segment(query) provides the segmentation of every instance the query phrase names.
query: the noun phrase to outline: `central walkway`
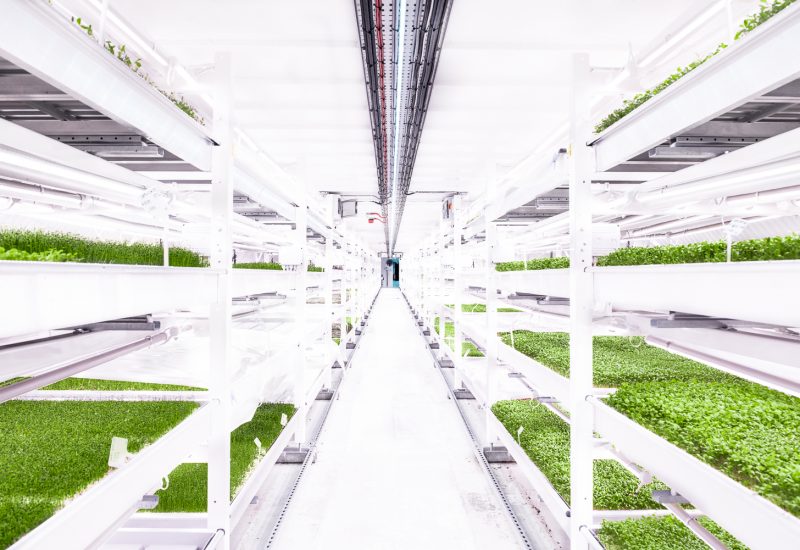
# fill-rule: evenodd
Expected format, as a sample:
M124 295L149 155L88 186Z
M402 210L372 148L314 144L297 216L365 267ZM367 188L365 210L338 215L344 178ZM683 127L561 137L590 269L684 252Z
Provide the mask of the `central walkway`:
M334 404L320 440L317 462L309 466L295 494L273 547L280 549L487 549L522 548L513 526L481 467L457 411L447 397L446 387L398 289L382 289L358 351L344 381L340 400Z

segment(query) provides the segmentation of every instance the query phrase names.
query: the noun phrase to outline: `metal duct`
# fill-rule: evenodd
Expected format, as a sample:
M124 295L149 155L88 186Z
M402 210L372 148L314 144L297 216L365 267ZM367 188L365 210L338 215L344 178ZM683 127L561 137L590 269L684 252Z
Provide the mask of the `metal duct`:
M391 256L400 225L427 110L453 0L355 0L355 5L372 129L382 215L388 219L393 219L393 226L385 225L387 254ZM401 28L406 30L401 37Z

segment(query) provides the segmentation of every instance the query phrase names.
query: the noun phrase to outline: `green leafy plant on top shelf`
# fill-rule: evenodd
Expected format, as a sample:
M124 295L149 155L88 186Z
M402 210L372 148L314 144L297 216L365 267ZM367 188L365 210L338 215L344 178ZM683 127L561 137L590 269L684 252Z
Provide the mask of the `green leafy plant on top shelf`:
M74 254L65 253L59 250L49 249L43 252L27 252L12 248L8 250L0 246L0 260L21 261L35 261L58 262L75 262L81 260Z
M759 11L749 16L742 22L738 31L735 35L735 39L739 39L770 19L795 2L795 0L775 0L771 2L767 0L761 0L760 4Z
M309 264L307 267L307 271L310 272L324 272L324 268L320 266L316 266L313 264Z
M104 46L106 50L123 63L134 72L138 72L142 65L140 58L134 59L129 56L126 50L126 46L124 44L118 46L110 41L107 40Z
M127 243L108 241L94 241L74 234L21 230L0 230L0 246L7 250L12 248L31 254L43 254L45 259L53 251L57 251L56 261L76 261L88 263L100 263L142 265L163 265L163 250L160 244ZM193 251L179 247L170 248L169 259L170 266L185 267L206 267L208 264L206 259ZM44 259L39 261L52 261Z
M597 534L600 540L607 550L707 550L708 546L676 518L672 516L647 516L642 518L627 519L622 521L612 521L604 520L600 529ZM748 548L719 526L708 518L702 517L697 521L725 544L729 550L744 550Z
M557 269L569 268L569 257L557 257L555 258L541 258L528 260L527 262L520 261L502 262L496 264L495 269L502 272L509 271L534 270Z
M568 503L570 499L570 426L542 404L534 401L499 401L492 406L492 411L509 432L516 438L526 453L548 479L559 494ZM640 488L638 479L617 462L609 459L594 460L594 509L614 510L627 509L661 509L660 505L653 501L650 495L653 490L668 489L664 484L656 481ZM518 434L519 427L524 429Z
M622 248L598 259L597 266L604 266L704 263L726 262L727 245L725 241L695 243L684 245L675 245L651 247L636 247ZM800 235L791 235L781 237L772 237L734 242L731 247L731 261L736 261L800 260Z
M462 341L462 346L461 355L469 357L484 357L483 353L471 342L466 341ZM454 349L455 341L455 328L453 322L445 321L445 331L444 342L452 349ZM439 317L436 317L434 321L434 331L439 335Z
M728 45L721 43L714 52L702 58L696 60L686 66L677 68L674 72L661 82L652 88L639 93L632 98L623 101L623 106L613 111L599 122L594 129L595 133L600 133L638 108L645 103L688 74L725 49Z
M0 405L0 473L0 548L4 548L47 519L61 507L65 501L106 475L109 469L107 464L111 438L115 436L127 438L129 451L136 452L155 441L190 414L198 405L187 402L161 402L11 401Z
M463 312L476 313L486 313L486 304L472 303L470 304L462 304L461 307ZM504 307L498 307L496 311L505 313L516 312L520 312L520 310L514 308ZM453 304L444 304L448 308L453 309Z
M796 516L800 516L800 405L800 399L744 380L736 379L722 382L672 380L667 383L653 382L623 385L606 400L608 404L633 420L760 494Z
M737 378L707 366L644 343L641 338L633 338L622 336L594 336L593 341L593 382L596 387L615 387L636 382L651 381L664 382L674 380L733 381ZM503 342L565 377L569 376L570 368L569 334L561 332L534 332L523 330L517 330L512 333L500 333Z
M200 123L201 125L205 125L205 121L199 114L195 107L193 106L185 100L184 96L179 96L172 92L168 92L153 84L158 90L160 92L182 111L193 119Z
M268 403L259 405L251 421L237 427L231 434L230 493L231 500L244 483L255 464L271 446L282 431L281 416L285 413L290 419L296 410L292 404ZM186 463L175 468L169 475L169 484L166 489L157 491L159 502L153 512L205 512L207 508L207 483L208 465L204 463ZM254 441L255 437L259 439L262 445L261 455Z
M623 100L623 106L613 111L599 122L595 127L595 133L599 133L605 130L677 81L727 48L727 44L723 43L717 47L715 51L706 56L695 61L684 67L679 68L667 78L652 88L635 95L632 99ZM740 29L735 35L734 39L737 40L744 37L750 32L795 2L795 0L774 0L770 2L762 0L759 11L745 19L740 25Z
M237 263L233 265L234 268L241 269L249 269L272 270L284 270L281 264L273 262L251 262L249 263Z
M140 70L142 66L141 58L134 59L129 55L125 44L117 44L107 39L103 45L104 49L124 64L135 73L141 77L168 99L182 111L201 125L205 125L205 120L199 114L196 108L187 102L183 96L179 96L172 92L166 91L155 84L148 74ZM81 17L75 18L74 16L71 20L91 38L97 40L92 25L85 22Z

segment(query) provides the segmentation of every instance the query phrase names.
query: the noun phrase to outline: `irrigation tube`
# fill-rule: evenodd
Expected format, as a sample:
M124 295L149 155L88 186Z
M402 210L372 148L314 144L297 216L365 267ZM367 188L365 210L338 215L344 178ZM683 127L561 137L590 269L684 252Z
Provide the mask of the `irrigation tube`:
M599 541L595 535L590 528L585 525L580 526L580 531L584 537L589 546L593 550L605 550L605 548Z
M696 361L708 364L714 367L748 379L796 397L800 397L800 383L766 372L717 357L671 341L652 336L647 336L644 341L649 344Z
M670 512L699 538L714 550L728 550L724 544L698 522L697 518L691 516L685 510L675 503L664 503L663 506L667 508Z
M148 348L154 345L164 343L175 337L183 330L187 328L171 327L153 335L149 335L129 343L103 351L89 357L72 362L65 365L5 387L0 388L0 404L29 392L61 380L132 352Z
M213 535L206 545L205 545L203 550L214 550L219 547L222 542L224 538L225 533L223 529L218 529Z

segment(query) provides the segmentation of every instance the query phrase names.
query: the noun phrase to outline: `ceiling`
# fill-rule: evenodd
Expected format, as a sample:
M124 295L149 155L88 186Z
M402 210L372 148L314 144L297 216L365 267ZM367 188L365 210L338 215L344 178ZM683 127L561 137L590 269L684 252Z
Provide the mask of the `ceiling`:
M571 53L589 51L597 92L596 115L620 100L621 94L658 80L679 64L684 64L713 49L730 31L724 10L680 44L615 90L606 87L626 63L630 53L651 51L715 1L574 0L558 2L534 0L455 0L447 27L440 62L412 176L409 195L395 249L403 252L419 242L439 223L441 192L465 192L468 201L484 190L488 181L500 176L566 124L569 106ZM215 52L232 52L235 123L283 168L315 191L331 191L376 201L378 182L354 4L353 0L262 1L258 0L111 0L110 7L165 57L181 63L200 83L209 82ZM376 252L385 249L383 225L379 222L368 224L366 212L381 210L376 203L359 204L360 216L346 220ZM733 21L752 10L757 0L733 0ZM178 76L169 79L170 88L197 100L200 90L190 90ZM96 13L96 1L68 0L76 13Z

